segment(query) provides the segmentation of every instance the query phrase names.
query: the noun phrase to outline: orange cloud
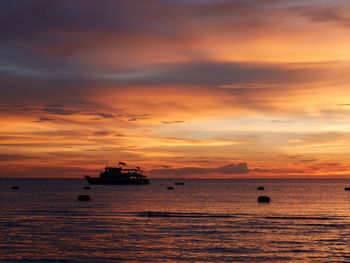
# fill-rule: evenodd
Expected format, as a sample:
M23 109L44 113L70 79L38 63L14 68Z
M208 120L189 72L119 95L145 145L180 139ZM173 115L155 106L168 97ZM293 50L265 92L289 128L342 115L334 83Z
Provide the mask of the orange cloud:
M348 120L350 99L349 84L349 4L339 0L325 4L321 1L203 1L116 1L108 0L98 3L88 0L83 7L79 2L66 1L46 2L33 0L25 4L18 1L0 4L1 29L0 68L0 148L1 176L45 176L49 170L58 170L56 176L79 176L84 171L97 171L108 161L123 160L150 170L163 169L181 169L191 165L212 177L232 177L212 168L241 162L249 164L249 177L300 177L332 175L346 177L348 167ZM233 174L237 177L244 177L248 174Z

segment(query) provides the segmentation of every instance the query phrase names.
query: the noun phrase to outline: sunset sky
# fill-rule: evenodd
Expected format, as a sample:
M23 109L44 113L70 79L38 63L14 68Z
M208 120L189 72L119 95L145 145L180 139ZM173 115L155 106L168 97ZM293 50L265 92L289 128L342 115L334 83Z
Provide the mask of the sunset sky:
M96 175L107 163L126 162L128 167L141 166L150 177L231 178L350 178L350 1L346 0L79 0L2 0L0 6L0 177L79 177L83 174ZM239 163L246 163L249 169L243 169Z

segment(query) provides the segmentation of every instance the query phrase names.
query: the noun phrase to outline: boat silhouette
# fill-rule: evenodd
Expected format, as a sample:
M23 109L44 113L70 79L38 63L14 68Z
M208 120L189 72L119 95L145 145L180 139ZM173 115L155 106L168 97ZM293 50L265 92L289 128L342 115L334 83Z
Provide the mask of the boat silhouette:
M147 176L143 175L143 171L138 167L137 168L129 169L118 167L106 166L102 172L101 172L99 177L91 177L87 175L84 176L89 184L105 184L110 185L108 184L123 185L140 185L149 184L149 180Z

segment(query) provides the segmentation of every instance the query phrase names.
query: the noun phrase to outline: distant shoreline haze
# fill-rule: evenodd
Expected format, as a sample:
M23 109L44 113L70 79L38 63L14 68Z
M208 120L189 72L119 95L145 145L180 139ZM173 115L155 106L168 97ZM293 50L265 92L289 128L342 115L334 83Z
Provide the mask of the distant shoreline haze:
M155 169L148 169L144 170L145 175L151 178L178 179L260 179L274 179L272 178L281 179L285 178L288 179L337 179L335 178L344 179L350 178L350 174L312 173L309 174L299 170L297 170L295 174L293 169L284 174L282 169L276 171L256 168L250 169L248 168L248 164L243 162L239 162L235 164L233 163L214 168L206 167L183 167L175 168L168 166ZM8 168L6 173L1 173L0 178L82 178L86 175L94 177L98 177L104 166L99 169L90 169L74 167L71 171L69 167L37 167L24 169L20 172L16 172ZM120 166L120 165L110 162L108 166ZM124 167L131 168L135 166L130 165ZM46 175L51 173L51 176Z

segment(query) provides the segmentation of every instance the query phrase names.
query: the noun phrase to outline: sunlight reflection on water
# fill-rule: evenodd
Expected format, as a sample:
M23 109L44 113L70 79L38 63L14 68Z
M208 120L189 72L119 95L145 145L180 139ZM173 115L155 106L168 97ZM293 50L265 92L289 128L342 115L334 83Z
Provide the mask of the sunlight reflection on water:
M166 190L167 185L173 184L174 180L152 180L151 185L135 186L91 186L91 190L82 190L85 184L84 180L66 179L26 179L9 180L1 179L0 194L0 256L1 262L190 262L346 262L350 255L348 246L350 239L349 222L350 193L343 190L350 185L350 181L338 180L319 181L305 180L187 180L184 186L176 186L174 191ZM255 200L261 194L270 196L274 202L267 204L260 204ZM93 199L89 202L78 202L75 197L80 194L89 194ZM256 191L257 185L265 185L265 191ZM18 190L11 189L11 185L20 185Z

